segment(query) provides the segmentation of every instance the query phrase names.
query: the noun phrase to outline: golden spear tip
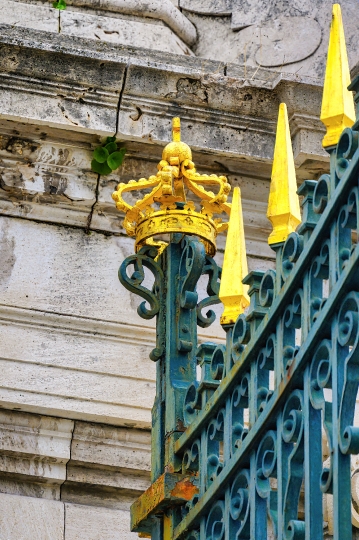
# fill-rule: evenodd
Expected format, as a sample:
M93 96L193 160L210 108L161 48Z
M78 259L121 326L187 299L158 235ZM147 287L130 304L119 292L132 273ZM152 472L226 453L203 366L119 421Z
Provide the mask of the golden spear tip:
M178 117L174 117L172 120L172 138L173 142L180 142L181 140L181 125L180 118Z
M234 324L237 318L249 306L248 286L243 284L242 281L248 273L245 241L242 210L240 188L234 188L230 217L223 264L219 297L224 306L224 311L221 317L221 325Z
M288 117L286 104L281 103L279 109L274 155L272 170L267 216L273 225L273 230L268 239L270 245L284 242L291 232L295 231L301 220L299 200L297 193L297 185L293 153L290 134Z
M322 142L324 148L334 146L338 143L341 134L344 129L353 125L356 119L354 106L353 95L347 88L350 83L350 73L340 4L333 4L331 25L324 85L321 113L320 119L328 130Z

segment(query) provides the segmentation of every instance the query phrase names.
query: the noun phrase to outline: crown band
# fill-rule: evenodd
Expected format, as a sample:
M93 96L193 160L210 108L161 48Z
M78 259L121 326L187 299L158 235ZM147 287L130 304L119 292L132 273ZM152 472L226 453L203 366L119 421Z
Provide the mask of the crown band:
M135 246L137 251L145 244L147 240L156 236L171 233L179 233L198 236L202 239L206 247L206 251L210 256L214 256L216 251L216 244L217 230L216 225L212 219L205 215L194 212L189 213L186 209L182 210L168 210L156 212L149 217L151 218L146 218L139 222L136 228L136 239Z

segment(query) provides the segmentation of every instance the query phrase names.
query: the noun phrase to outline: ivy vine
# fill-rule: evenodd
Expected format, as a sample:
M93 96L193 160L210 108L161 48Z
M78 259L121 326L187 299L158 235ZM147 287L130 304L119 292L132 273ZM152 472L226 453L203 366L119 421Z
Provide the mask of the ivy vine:
M65 10L67 6L65 0L57 0L59 1L54 1L52 5L53 5L54 8L61 10Z
M116 143L116 136L111 137L107 137L107 138L104 144L96 148L93 153L93 158L91 164L91 169L95 172L102 175L107 175L118 168L123 162L125 156L126 150L125 148L118 149L118 143Z

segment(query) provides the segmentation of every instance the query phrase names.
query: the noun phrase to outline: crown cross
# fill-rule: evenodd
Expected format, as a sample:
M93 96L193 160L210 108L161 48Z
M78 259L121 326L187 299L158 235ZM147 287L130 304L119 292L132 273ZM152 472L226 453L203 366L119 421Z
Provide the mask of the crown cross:
M135 237L135 247L137 252L143 245L154 245L158 236L170 233L180 233L198 236L204 244L208 254L212 256L216 253L216 238L218 233L227 229L228 224L223 222L221 218L213 218L214 214L220 214L224 212L229 215L231 206L226 200L231 188L226 176L208 175L202 175L196 172L195 165L192 160L192 153L190 147L181 140L180 118L174 118L172 122L172 141L163 150L162 159L159 163L157 174L149 177L118 184L117 189L112 195L116 205L117 209L125 213L124 227L128 235ZM122 197L127 193L140 190L151 190L132 206ZM190 192L198 198L197 209L194 201L186 199ZM215 188L216 193L205 188Z

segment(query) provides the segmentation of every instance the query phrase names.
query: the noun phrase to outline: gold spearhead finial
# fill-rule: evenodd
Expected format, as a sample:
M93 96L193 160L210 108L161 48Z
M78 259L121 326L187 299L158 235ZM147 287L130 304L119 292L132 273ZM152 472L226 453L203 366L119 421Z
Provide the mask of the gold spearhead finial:
M297 186L295 169L286 104L282 103L279 108L279 112L273 163L268 206L267 215L273 226L273 230L268 239L270 245L285 241L289 234L294 231L301 221L300 207L297 192Z
M332 21L331 25L326 70L320 119L327 128L327 132L322 143L324 148L337 145L340 135L344 129L353 125L355 121L355 113L353 97L352 93L347 88L350 83L350 73L347 53L342 19L341 8L339 4L334 4L332 12Z
M240 190L237 186L233 191L233 196L223 264L219 297L224 306L224 311L221 317L221 325L234 324L238 316L243 313L246 308L249 304L248 286L243 284L242 281L248 273L242 210Z

